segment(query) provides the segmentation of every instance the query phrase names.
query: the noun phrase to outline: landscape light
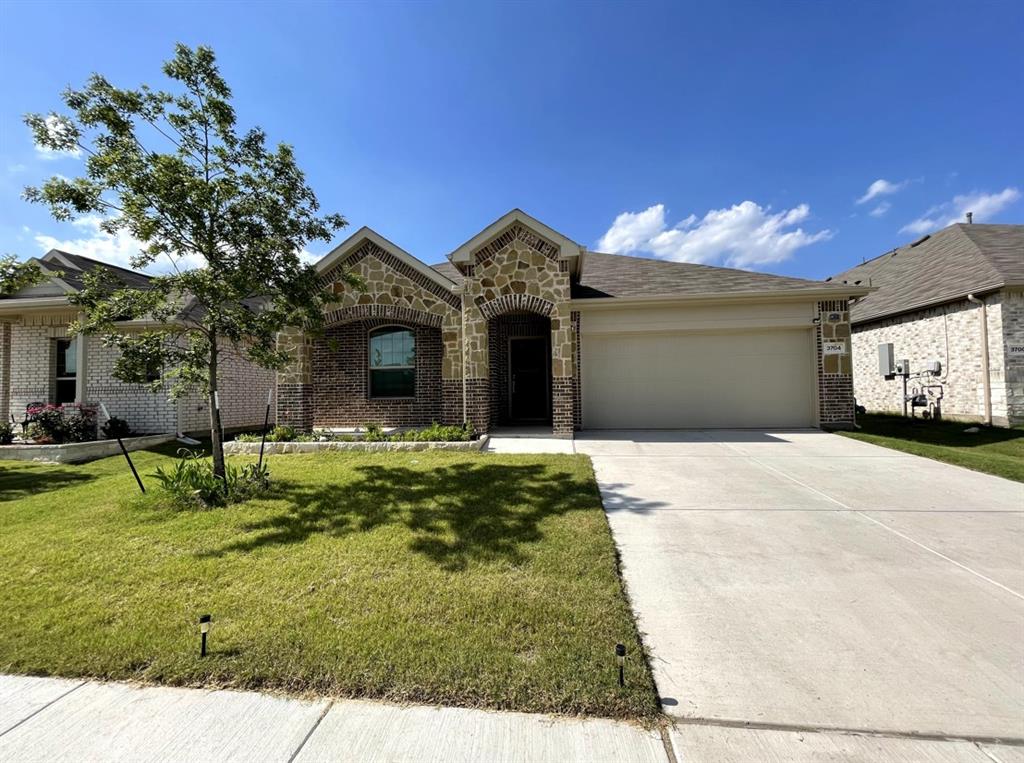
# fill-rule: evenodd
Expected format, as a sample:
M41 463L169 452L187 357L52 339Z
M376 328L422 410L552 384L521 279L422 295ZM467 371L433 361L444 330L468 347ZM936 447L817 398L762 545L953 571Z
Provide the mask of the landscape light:
M201 636L201 657L205 657L207 652L207 635L210 629L212 617L210 614L205 614L200 616L199 620Z
M618 643L615 647L615 652L618 664L619 678L619 685L624 687L624 662L626 654L626 648L624 644Z

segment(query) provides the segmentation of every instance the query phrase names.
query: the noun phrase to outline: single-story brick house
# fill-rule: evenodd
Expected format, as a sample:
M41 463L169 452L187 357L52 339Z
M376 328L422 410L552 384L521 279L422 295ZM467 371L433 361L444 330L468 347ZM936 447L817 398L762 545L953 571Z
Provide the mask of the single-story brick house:
M209 408L205 396L194 392L172 401L165 393L151 391L146 385L121 383L112 376L119 350L103 346L100 338L68 335L68 326L77 313L67 297L82 288L85 273L102 268L128 286L147 288L149 276L68 252L53 250L35 261L50 278L11 296L0 298L0 410L8 421L23 422L27 406L33 403L104 403L110 414L125 419L137 433L203 432L209 430ZM268 393L274 385L274 372L261 368L231 352L224 353L220 369L220 399L223 427L228 430L262 427ZM143 329L150 325L137 320L127 325Z
M936 383L933 398L941 392L940 409L942 417L1003 425L1024 423L1024 225L984 224L956 224L868 261L830 279L834 283L871 286L875 290L852 304L855 397L869 411L894 412L902 410L902 385L899 380L887 381L879 373L878 344L893 343L896 359L908 359L911 374L923 370L925 362L938 360L943 366L935 379L911 379L909 390Z
M851 427L854 419L850 351L849 300L870 291L859 285L821 282L722 268L592 252L520 210L512 210L450 253L441 265L429 266L367 227L358 231L317 263L324 281L338 296L328 312L326 336L314 338L295 332L279 337L295 361L278 376L277 421L303 428L344 428L371 422L398 426L469 420L482 432L505 424L538 424L565 438L580 428ZM368 288L358 292L336 282L341 268L360 274Z

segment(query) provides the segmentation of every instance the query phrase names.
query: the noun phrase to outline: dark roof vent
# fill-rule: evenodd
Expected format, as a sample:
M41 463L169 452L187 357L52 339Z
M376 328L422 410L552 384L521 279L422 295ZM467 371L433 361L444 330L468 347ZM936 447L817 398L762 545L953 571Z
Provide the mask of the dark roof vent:
M913 248L918 246L926 241L931 238L931 234L928 234L911 243L910 247Z
M830 276L825 279L826 282L830 282L832 280L832 276Z

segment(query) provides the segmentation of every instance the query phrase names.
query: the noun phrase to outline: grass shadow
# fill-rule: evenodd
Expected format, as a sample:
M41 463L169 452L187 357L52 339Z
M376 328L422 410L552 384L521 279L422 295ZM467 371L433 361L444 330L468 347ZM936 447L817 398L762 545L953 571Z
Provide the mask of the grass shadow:
M56 467L40 469L38 464L23 465L12 462L17 465L4 464L0 469L0 502L11 501L73 486L94 480L94 475L66 468Z
M400 466L365 465L353 468L354 478L335 483L277 482L272 497L288 502L286 510L245 526L246 536L203 555L210 556L248 552L264 547L304 542L312 536L322 534L336 537L368 532L389 524L406 529L411 534L410 549L449 570L463 570L470 561L505 560L516 564L523 560L523 546L542 539L541 522L546 518L601 505L592 482L537 464L465 463L421 471Z
M1024 445L1024 429L1016 428L989 427L961 422L945 421L934 421L896 416L870 414L858 416L858 422L862 433L886 437L891 437L927 445L937 445L961 448L969 448L990 445ZM976 428L977 432L965 432L970 428Z

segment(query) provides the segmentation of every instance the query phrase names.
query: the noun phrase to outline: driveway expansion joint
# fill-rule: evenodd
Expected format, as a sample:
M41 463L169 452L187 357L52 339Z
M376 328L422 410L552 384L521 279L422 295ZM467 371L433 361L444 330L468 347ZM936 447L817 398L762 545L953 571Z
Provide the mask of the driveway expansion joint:
M84 680L43 705L24 718L20 720L8 728L0 732L0 738L13 731L40 714L75 691L88 683L88 680Z

